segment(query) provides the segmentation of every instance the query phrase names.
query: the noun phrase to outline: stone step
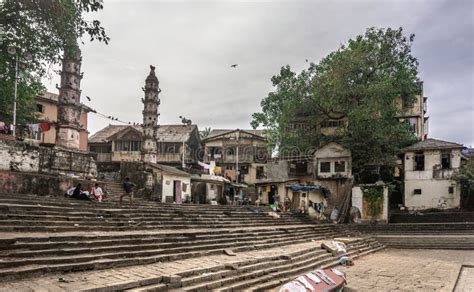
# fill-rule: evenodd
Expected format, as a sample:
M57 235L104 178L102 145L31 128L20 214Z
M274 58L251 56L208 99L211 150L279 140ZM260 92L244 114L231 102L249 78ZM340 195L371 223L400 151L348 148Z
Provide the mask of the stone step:
M129 252L78 256L43 258L36 258L5 262L0 262L0 278L19 278L29 276L40 273L76 271L90 269L100 269L130 265L151 263L159 261L167 261L199 256L222 253L224 249L229 248L236 251L241 251L279 246L304 242L316 237L312 234L308 234L297 238L289 237L289 238L258 240L249 243L229 244L225 245L221 244L214 245L194 246L185 248L165 249L161 250ZM119 258L125 256L130 258Z
M261 261L257 264L253 263L237 268L238 274L234 276L226 278L219 278L220 275L203 277L203 282L187 287L185 285L186 279L182 280L183 287L181 288L185 291L200 291L212 289L222 289L222 287L227 287L226 290L230 287L235 290L241 290L246 289L250 286L247 286L248 282L258 281L270 273L286 271L295 269L297 267L310 264L315 265L332 258L332 255L319 247L314 248L298 254L292 254L286 259L271 259ZM348 245L348 249L352 249L366 245L363 241Z
M243 229L231 230L220 232L213 232L212 230L199 232L183 233L125 233L118 235L114 235L110 236L106 234L92 236L88 235L84 236L79 235L69 236L63 236L59 235L52 237L42 237L38 238L30 237L20 237L4 240L0 239L0 245L5 248L5 244L13 248L26 248L30 246L35 248L54 247L58 247L66 245L77 245L97 243L99 245L107 245L116 242L127 242L131 243L144 242L168 242L184 240L214 239L223 237L230 238L237 238L250 235L255 236L280 234L285 233L295 233L299 231L306 231L310 230L319 232L320 230L333 231L328 227L319 228L310 226L301 227L294 231L291 227L280 227L274 229L248 230Z
M104 242L99 242L101 246L91 245L86 242L78 242L71 244L64 244L60 249L56 243L53 248L45 249L31 249L32 245L14 246L18 249L0 252L0 257L32 257L58 255L75 255L87 253L88 254L104 252L141 250L166 249L172 249L180 246L195 245L195 246L209 244L220 244L252 242L255 238L254 234L249 236L231 237L224 236L220 238L214 238L198 240L192 240L188 239L179 241L175 239L172 241L164 242L154 239L138 242L135 239L132 244L121 241L117 242L109 242L109 245L104 245ZM315 238L321 238L321 236L315 236L311 229L306 231L302 231L298 234L290 234L282 232L281 233L260 235L258 237L259 240L270 239L276 240L286 238L293 236L307 235L311 235ZM327 232L326 236L336 235L335 233L331 234ZM30 250L23 250L28 247Z
M296 277L300 275L313 270L313 268L309 268L311 269L300 271L293 274L290 274L282 278L276 280L269 277L271 281L260 283L251 287L251 290L256 291L263 291L272 290L279 286L292 280ZM364 251L353 251L346 254L349 256L355 256L359 257L367 255L376 252L385 248L382 244L379 246L373 247L369 249L365 249ZM337 259L328 262L316 268L324 269L333 267L339 265L339 261Z

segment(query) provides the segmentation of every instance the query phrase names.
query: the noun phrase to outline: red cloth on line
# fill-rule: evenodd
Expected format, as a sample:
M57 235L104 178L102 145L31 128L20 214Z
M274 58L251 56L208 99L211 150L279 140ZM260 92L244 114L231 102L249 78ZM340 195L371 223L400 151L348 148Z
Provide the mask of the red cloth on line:
M47 123L41 123L39 126L42 132L46 132L50 130L51 126L51 124Z

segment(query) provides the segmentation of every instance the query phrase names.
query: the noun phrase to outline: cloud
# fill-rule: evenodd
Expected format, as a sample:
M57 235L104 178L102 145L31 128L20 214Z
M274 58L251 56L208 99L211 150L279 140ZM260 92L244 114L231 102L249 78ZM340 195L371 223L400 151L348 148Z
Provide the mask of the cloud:
M270 79L282 66L289 64L297 71L307 66L305 59L316 62L349 38L364 32L367 27L403 27L407 32L416 34L413 51L420 61L420 76L424 81L425 95L429 96L430 136L474 145L473 120L474 113L473 98L474 26L473 1L407 1L375 1L361 0L357 1L106 1L102 12L96 15L102 22L111 38L110 45L87 43L83 48L83 68L85 76L82 82L83 95L94 97L90 105L102 112L135 122L141 121L143 86L151 64L156 65L161 89L160 123L179 123L179 114L190 118L202 128L248 128L252 113L260 110L260 102L272 89ZM109 121L91 115L90 128L92 133L107 125ZM240 64L234 69L229 66L235 63ZM49 86L52 91L57 80Z

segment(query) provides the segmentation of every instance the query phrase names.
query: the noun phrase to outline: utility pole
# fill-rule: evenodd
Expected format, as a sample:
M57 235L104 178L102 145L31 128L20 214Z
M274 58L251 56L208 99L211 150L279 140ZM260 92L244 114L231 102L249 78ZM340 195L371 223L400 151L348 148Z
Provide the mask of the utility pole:
M16 53L15 62L16 62L15 67L15 76L14 91L14 95L13 114L13 132L12 130L13 137L16 137L16 130L17 122L16 124L17 106L17 96L18 78L18 53Z

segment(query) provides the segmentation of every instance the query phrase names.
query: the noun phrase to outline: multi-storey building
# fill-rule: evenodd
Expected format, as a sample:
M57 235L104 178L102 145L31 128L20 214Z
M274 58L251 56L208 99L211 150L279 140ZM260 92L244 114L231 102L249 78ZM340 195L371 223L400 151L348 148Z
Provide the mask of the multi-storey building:
M265 174L265 165L269 156L267 146L267 141L265 137L264 131L260 130L222 129L212 130L207 137L202 140L204 148L204 163L214 162L220 171L221 175L235 182L240 183L253 184L258 180L264 178Z

